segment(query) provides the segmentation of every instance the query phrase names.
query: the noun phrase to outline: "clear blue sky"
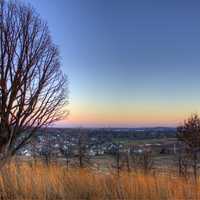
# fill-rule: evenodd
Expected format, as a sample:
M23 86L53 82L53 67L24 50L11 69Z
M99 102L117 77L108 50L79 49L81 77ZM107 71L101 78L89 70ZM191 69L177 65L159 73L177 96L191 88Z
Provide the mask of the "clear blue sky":
M70 101L69 109L71 114L62 124L68 126L126 126L175 125L180 122L192 112L196 112L200 111L200 1L194 0L189 1L181 0L107 0L25 0L25 2L30 2L43 19L47 21L54 41L59 47L62 60L62 68L69 78Z

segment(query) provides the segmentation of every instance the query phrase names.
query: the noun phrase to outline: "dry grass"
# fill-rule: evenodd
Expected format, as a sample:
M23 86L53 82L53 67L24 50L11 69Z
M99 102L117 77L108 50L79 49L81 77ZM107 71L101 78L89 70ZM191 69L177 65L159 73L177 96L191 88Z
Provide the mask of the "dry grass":
M77 170L73 169L67 170L62 166L53 164L48 167L43 164L38 162L37 164L33 165L24 162L20 162L20 164L16 164L13 162L3 168L0 173L0 199L53 199L51 200L60 199L127 199L135 199L139 200L142 199L146 200L167 199L200 199L200 182L196 184L177 177L166 175L145 175L122 172L119 178L114 174L107 174L89 170Z

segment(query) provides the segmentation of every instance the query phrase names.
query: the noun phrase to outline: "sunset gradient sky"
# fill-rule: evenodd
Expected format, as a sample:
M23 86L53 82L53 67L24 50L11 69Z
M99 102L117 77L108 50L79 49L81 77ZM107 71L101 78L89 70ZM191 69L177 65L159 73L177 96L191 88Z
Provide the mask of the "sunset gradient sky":
M168 126L175 126L193 112L200 112L200 1L196 0L189 1L183 0L106 0L25 0L25 2L30 2L43 19L47 21L54 41L59 46L62 62L62 69L69 76L70 102L68 107L70 114L68 118L57 125L66 126L80 126L85 127L90 126L94 127L98 126L105 127Z

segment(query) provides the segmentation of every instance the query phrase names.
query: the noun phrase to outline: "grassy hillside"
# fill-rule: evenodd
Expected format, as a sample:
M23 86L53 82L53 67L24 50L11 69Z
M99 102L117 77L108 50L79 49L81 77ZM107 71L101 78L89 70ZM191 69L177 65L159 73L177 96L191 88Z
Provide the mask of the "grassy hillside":
M115 173L102 173L86 169L82 170L78 169L70 169L68 170L63 166L52 164L48 167L40 162L36 164L18 163L11 162L0 171L0 199L53 199L51 200L60 199L127 199L142 199L146 200L149 199L153 200L158 199L200 199L200 182L195 185L192 181L185 181L184 179L170 175L147 175L122 172L119 178Z

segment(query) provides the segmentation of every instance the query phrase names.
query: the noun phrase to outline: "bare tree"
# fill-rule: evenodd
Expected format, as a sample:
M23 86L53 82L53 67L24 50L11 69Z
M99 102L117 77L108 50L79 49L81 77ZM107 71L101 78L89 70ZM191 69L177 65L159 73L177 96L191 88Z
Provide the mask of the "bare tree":
M154 166L154 162L153 158L152 153L151 151L144 151L139 157L139 163L138 163L141 170L146 174L152 171Z
M144 150L144 152L135 154L135 153L131 155L132 159L132 167L137 173L137 171L141 171L146 174L152 171L154 167L154 163L153 156L151 151Z
M120 174L121 166L121 162L120 164L121 159L120 152L120 145L118 142L116 151L115 156L116 166L115 166L117 170L117 174L119 175Z
M118 149L114 155L115 161L116 162L112 165L117 171L118 176L120 173L120 171L124 171L131 172L132 167L132 163L131 160L132 162L129 152L125 149L120 150L123 152L119 152Z
M67 102L67 93L66 78L62 72L60 66L58 49L53 43L46 23L43 22L33 8L17 1L8 1L0 0L0 158L4 159L14 155L17 150L30 141L32 136L38 128L45 127L67 115L67 111L63 107Z
M60 151L64 157L66 161L66 166L68 170L70 164L70 160L72 156L72 152L70 146L67 146L67 148L65 148L62 146L61 148L60 146Z
M71 137L69 136L67 137L65 137L65 141L67 141L67 145L63 144L63 141L60 141L59 145L59 149L61 153L64 157L66 161L66 166L68 170L70 163L70 161L73 155L71 143Z
M177 160L178 161L177 163L179 177L180 176L187 178L189 173L189 161L190 161L188 153L184 150L186 149L181 149L176 156L177 156Z
M192 114L191 117L186 120L185 121L183 125L178 127L177 130L177 136L178 140L184 143L187 150L190 155L190 159L192 160L192 164L193 172L195 179L197 179L198 171L198 164L199 158L198 160L199 155L200 145L200 119L198 115L196 114Z
M43 159L44 163L48 166L49 166L52 160L53 155L52 152L53 149L51 141L51 137L46 130L44 130L45 142L42 147L40 154L40 155Z
M77 153L78 162L78 166L81 168L83 168L89 165L90 164L90 160L87 150L87 141L86 143L87 138L84 132L82 131L80 131L80 133L78 137L78 142L77 146L78 150L77 148L78 152L77 151L78 155Z
M124 160L125 166L127 170L127 172L131 172L131 163L130 154L129 150L127 150L124 155Z
M123 158L122 154L121 150L122 152L122 147L120 143L119 142L115 144L115 148L112 150L114 150L113 154L114 162L112 166L112 167L116 169L118 177L120 175L120 171L122 170L124 162L122 161L124 161Z
M31 148L31 152L34 164L38 163L37 162L38 155L37 148L37 138L35 134L32 138L31 142L30 143Z

